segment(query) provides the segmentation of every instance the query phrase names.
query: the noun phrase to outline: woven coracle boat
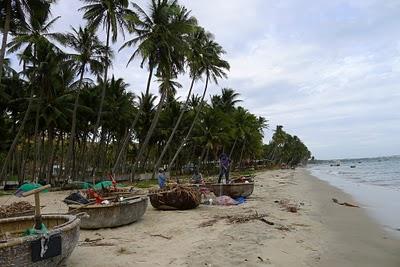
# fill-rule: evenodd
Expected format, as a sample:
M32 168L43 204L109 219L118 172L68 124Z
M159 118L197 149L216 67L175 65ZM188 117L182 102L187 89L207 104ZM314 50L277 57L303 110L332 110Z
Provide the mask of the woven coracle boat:
M177 185L168 186L163 189L157 189L149 191L149 196L151 204L154 208L161 210L186 210L193 209L198 207L201 201L201 195L198 189L187 186Z
M212 184L210 188L213 193L217 196L222 196L224 195L229 196L233 198L240 197L246 197L250 196L253 192L254 188L254 183L233 183L231 184Z
M148 197L134 197L136 198L124 200L120 202L114 202L110 204L104 205L97 205L95 204L82 207L78 205L68 205L70 212L74 212L79 213L84 212L90 216L85 218L85 217L81 219L81 229L89 229L112 228L130 224L139 220L144 214L147 208L148 204Z
M42 266L51 267L60 265L70 256L78 242L79 238L79 231L80 219L72 215L66 215L56 214L54 215L42 215L43 224L47 227L48 231L46 235L32 235L24 236L24 232L35 224L34 216L29 216L0 219L0 266L4 267L11 266L37 267Z

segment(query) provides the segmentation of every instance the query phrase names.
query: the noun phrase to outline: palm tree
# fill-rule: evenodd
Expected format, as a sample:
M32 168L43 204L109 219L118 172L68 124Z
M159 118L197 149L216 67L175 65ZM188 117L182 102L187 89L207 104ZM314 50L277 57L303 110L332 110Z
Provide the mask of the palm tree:
M50 15L50 4L55 1L28 1L6 0L2 7L6 6L6 17L4 22L3 35L3 41L0 56L0 83L1 81L6 45L9 47L9 52L14 52L20 49L23 45L27 45L21 56L21 60L25 60L29 57L33 56L36 44L44 40L48 37L55 37L55 35L49 32L49 30L58 17L47 23ZM23 119L18 132L14 139L4 162L0 177L3 175L8 162L20 138L33 106L34 96L33 88L31 94L31 95L24 119ZM13 33L15 36L9 44L6 44L11 21L11 13L10 9L14 7L17 13L13 13L17 22L12 22L16 25L19 25ZM25 22L25 18L28 12L29 14L29 24Z
M212 38L212 35L200 27L196 27L196 30L189 36L188 40L190 49L187 52L187 63L189 67L189 74L192 79L185 103L176 122L172 132L167 141L156 163L154 169L154 173L158 170L163 158L169 147L173 139L190 102L190 98L192 94L193 87L196 81L200 78L201 74L198 73L199 69L199 65L202 60L202 50L203 44L208 38Z
M82 1L88 4L78 10L85 12L83 17L88 21L88 26L97 30L102 25L106 30L106 49L109 50L110 44L110 37L112 38L112 42L117 42L118 32L122 32L123 37L125 29L132 27L132 23L136 21L136 14L129 9L129 0L84 0ZM100 102L93 134L92 143L94 143L97 137L98 129L100 125L101 116L103 111L104 100L106 92L106 88L108 77L108 68L109 70L108 58L106 58L106 64L104 68L103 85ZM94 171L95 166L93 166Z
M184 7L178 5L177 1L165 0L153 0L150 8L151 12L149 15L139 6L134 4L134 8L138 14L140 19L131 30L136 34L135 38L128 41L120 48L122 49L131 46L137 46L128 63L138 56L142 57L141 68L147 62L149 70L149 75L146 90L146 95L149 94L151 81L154 70L164 85L160 88L168 88L167 84L171 85L171 81L183 70L185 57L188 46L186 39L194 30L197 23L196 19L190 15L190 12ZM157 124L160 113L166 96L165 92L161 90L161 95L158 110L147 136L141 146L136 162L141 161L142 156ZM142 112L140 106L138 115Z
M24 48L20 56L21 61L25 61L35 56L36 50L36 46L43 41L44 42L50 42L53 40L57 40L60 35L57 33L50 32L50 31L54 24L60 17L59 15L51 20L51 14L48 9L48 12L40 12L35 10L31 15L26 23L18 27L17 31L13 34L14 36L11 42L7 44L10 53L16 52L22 48Z
M198 64L197 69L197 74L199 77L205 74L206 78L205 85L200 103L200 104L197 108L196 114L191 126L188 131L186 135L172 159L168 165L169 170L173 165L177 157L186 143L196 123L203 106L204 99L207 91L210 79L218 84L218 78L223 78L227 76L225 71L230 69L229 63L221 58L221 55L225 53L222 47L217 43L208 35L204 35L200 37L204 39L202 49L202 60L195 64Z
M85 73L87 71L98 76L103 71L104 67L110 65L110 58L112 58L112 53L101 43L94 30L94 29L86 26L85 28L78 27L79 29L72 28L72 33L68 33L62 39L62 43L76 51L76 53L69 54L69 57L77 70L77 75L79 75L79 81L76 94L72 118L71 131L67 153L66 172L69 177L71 176L72 172L71 164L73 147L76 130L76 120L79 101L79 96L81 91Z
M21 26L24 26L26 18L30 16L35 16L40 13L45 14L49 12L51 2L52 3L56 1L46 0L0 0L0 27L2 30L3 35L0 53L0 81L1 81L5 56L8 37L9 32L15 33L15 30Z

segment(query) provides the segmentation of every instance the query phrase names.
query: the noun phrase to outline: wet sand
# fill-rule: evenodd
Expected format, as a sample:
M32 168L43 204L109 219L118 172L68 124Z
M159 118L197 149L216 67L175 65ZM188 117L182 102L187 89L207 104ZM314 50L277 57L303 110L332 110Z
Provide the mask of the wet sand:
M147 212L140 221L131 225L114 229L105 229L93 231L81 231L80 242L67 262L67 266L233 266L353 266L379 266L396 267L400 266L400 241L389 235L368 216L362 208L350 208L333 203L332 198L357 204L350 196L320 180L309 175L307 171L299 169L295 171L289 170L263 172L257 175L254 193L245 204L233 207L203 206L191 211L156 211L149 205ZM69 192L42 193L43 212L64 212L67 208L61 201ZM260 220L253 220L248 222L232 224L222 217L229 215L237 217L257 214L267 214L265 219L275 225L270 225ZM300 208L297 213L288 212L284 206L274 201L296 205ZM0 204L16 200L4 195L0 200Z

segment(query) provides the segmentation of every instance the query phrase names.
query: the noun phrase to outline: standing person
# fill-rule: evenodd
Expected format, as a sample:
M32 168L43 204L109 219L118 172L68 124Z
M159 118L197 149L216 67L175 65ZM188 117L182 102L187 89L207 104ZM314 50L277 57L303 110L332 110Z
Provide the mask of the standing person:
M224 153L222 153L219 158L220 162L220 172L219 176L218 183L221 183L222 181L222 177L225 176L226 183L229 183L229 176L230 162L231 162L228 156Z
M166 185L166 177L165 170L161 168L160 167L158 174L158 181L160 189L164 188Z

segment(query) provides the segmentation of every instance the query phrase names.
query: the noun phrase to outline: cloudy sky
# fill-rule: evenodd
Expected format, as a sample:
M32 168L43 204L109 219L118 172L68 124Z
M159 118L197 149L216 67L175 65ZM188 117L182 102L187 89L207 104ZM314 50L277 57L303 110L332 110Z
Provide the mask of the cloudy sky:
M205 28L215 34L217 40L227 51L226 59L232 64L229 78L218 85L212 85L209 93L215 93L222 87L232 87L240 93L244 106L252 112L269 120L272 129L266 131L266 142L270 137L276 124L282 124L289 133L297 135L307 144L315 156L319 159L378 156L400 154L400 18L400 0L333 0L329 1L309 0L181 0ZM117 55L113 68L114 75L126 79L134 92L143 91L146 80L146 70L140 70L136 61L126 69L127 60L132 50L127 49ZM83 4L78 0L59 0L52 13L61 17L53 30L66 32L69 27L83 25L82 15L76 10ZM135 1L146 9L148 0ZM181 83L187 88L187 79L182 78ZM122 39L114 45L117 50L121 45ZM203 86L199 84L195 92L200 92ZM186 94L184 89L179 94Z

